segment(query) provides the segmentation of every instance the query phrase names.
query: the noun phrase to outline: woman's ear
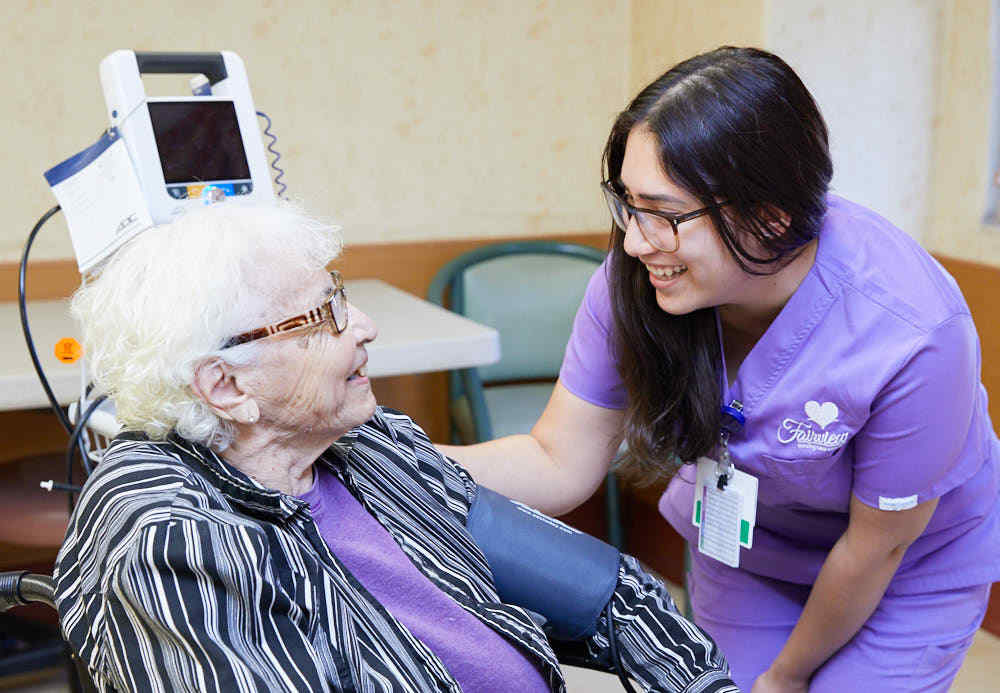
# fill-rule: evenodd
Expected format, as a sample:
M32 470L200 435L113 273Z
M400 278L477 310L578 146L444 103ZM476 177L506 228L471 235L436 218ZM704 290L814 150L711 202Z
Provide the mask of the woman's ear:
M220 418L238 423L249 424L255 423L259 418L259 407L254 399L240 388L230 365L219 359L215 359L203 362L196 367L191 387L196 396L206 403Z
M765 221L767 228L767 235L771 237L777 237L783 235L790 224L790 215L775 205L767 204L761 206L760 212L761 218Z

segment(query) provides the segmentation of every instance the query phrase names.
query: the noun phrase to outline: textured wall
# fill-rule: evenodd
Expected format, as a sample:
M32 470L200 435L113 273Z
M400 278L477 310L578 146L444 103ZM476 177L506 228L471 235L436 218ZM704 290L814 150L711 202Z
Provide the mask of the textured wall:
M753 46L764 47L764 24L768 9L766 0L716 0L712 2L673 0L633 0L631 21L632 31L629 77L629 99L643 87L676 63L695 54L724 45Z
M794 67L815 97L828 124L834 167L833 190L882 214L918 240L923 239L930 210L929 199L933 145L933 122L937 92L938 45L941 22L940 2L933 0L883 0L875 4L865 0L843 0L835 4L826 0L771 0L767 31L768 45Z
M937 83L939 94L937 116L935 120L935 147L933 172L930 190L931 216L925 243L933 251L959 258L1000 266L1000 229L981 224L986 202L986 186L990 184L988 144L990 140L990 89L999 56L993 55L990 46L991 0L947 0L941 52L941 68ZM992 128L1000 127L1000 114L992 114Z
M989 94L994 64L1000 57L990 54L991 0L887 0L878 4L856 0L731 0L709 3L632 0L632 46L629 74L631 94L679 59L720 44L757 45L779 53L800 73L822 108L828 122L836 168L834 188L884 214L936 253L1000 266L1000 229L981 224L989 179L990 103ZM1000 128L1000 114L992 115Z
M166 4L39 2L3 2L0 8L8 81L2 118L7 146L0 182L7 192L5 223L0 229L0 261L16 260L31 224L55 201L41 175L44 170L93 142L107 124L98 74L98 62L113 49L170 50L235 50L246 62L256 106L274 119L290 193L301 197L309 207L342 223L349 243L423 238L553 233L605 227L606 215L598 189L600 153L611 122L626 96L629 2L556 0L534 3L496 3L483 0L406 2L313 0L295 3L178 0ZM32 255L37 258L72 257L68 234L61 220L47 228ZM184 83L164 93L184 93ZM148 91L164 86L162 77Z
M7 160L0 177L7 196L5 223L0 229L0 262L16 259L30 226L54 201L40 173L95 140L106 123L97 71L100 59L115 48L237 51L247 64L256 105L274 118L291 193L344 225L348 243L570 232L605 228L607 217L596 189L601 148L614 115L637 90L677 60L721 44L759 45L784 54L803 75L830 120L838 167L837 188L887 215L936 252L1000 265L1000 232L981 225L988 171L991 0L888 0L874 5L856 0L724 0L708 3L691 0L558 0L502 5L483 0L406 2L313 0L255 5L226 0L210 4L182 0L148 9L126 3L0 2L8 81L3 112ZM48 227L36 247L35 258L69 258L72 254L65 228L61 220ZM176 94L185 88L155 79L150 91Z

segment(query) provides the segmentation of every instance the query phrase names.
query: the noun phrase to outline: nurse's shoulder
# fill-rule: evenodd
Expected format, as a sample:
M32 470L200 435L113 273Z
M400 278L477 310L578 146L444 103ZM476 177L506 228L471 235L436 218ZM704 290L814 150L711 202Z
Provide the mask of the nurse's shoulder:
M897 321L919 332L931 331L945 322L959 315L969 315L969 309L955 280L915 239L878 214L858 204L832 194L828 198L828 210L820 235L820 247L816 261L821 271L836 278L846 302L866 304L866 308L883 314L890 324Z

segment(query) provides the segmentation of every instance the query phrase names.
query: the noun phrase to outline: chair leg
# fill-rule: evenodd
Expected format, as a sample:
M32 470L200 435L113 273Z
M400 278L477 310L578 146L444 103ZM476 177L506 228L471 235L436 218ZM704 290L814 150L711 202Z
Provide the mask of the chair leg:
M609 472L606 478L605 490L606 518L608 538L608 542L620 550L624 552L626 541L625 532L621 516L622 511L620 490L618 481L614 472Z

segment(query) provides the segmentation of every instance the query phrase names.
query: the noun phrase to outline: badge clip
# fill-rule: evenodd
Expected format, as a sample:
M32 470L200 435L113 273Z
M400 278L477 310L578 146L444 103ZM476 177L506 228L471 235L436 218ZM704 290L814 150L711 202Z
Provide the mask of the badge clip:
M745 424L746 420L742 412L743 406L741 402L735 399L729 405L721 406L721 425L720 436L721 450L720 461L716 463L717 485L718 490L723 491L733 476L734 466L728 450L728 442L731 435L740 431Z

